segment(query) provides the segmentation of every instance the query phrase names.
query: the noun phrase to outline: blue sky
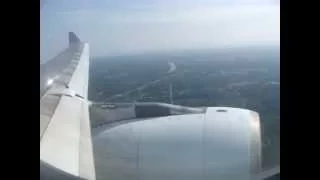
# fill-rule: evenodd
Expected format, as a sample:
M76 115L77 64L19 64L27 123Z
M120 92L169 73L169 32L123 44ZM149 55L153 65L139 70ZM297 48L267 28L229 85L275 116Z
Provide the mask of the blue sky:
M272 45L279 46L280 42L280 6L278 0L48 0L41 10L40 28L41 26L40 44L41 42L40 56L45 59L50 58L67 46L67 32L72 31L76 32L82 39L89 42L91 46L91 56L97 56L133 53L188 49L197 49L220 48L233 46L245 46Z

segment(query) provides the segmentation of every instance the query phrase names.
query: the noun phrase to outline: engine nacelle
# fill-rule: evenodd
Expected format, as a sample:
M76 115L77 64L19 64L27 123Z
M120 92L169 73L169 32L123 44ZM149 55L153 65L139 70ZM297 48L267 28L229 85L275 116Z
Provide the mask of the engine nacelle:
M238 180L243 180L256 179L261 170L261 142L260 121L259 116L256 112L245 109L221 107L208 107L205 113L180 115L162 117L137 119L137 121L122 124L106 130L93 139L97 178L120 179L180 179L187 180L202 179L229 180L233 179Z

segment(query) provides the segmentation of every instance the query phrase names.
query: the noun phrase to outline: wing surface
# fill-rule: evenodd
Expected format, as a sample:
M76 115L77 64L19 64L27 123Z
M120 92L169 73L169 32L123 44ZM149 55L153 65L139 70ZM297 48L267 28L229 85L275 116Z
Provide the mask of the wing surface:
M40 66L40 132L40 162L41 176L44 178L54 178L57 171L62 171L58 174L68 174L68 177L90 179L95 179L95 174L93 158L90 123L87 97L88 85L89 57L89 47L88 43L81 42L79 38L71 31L69 34L69 47L53 59Z

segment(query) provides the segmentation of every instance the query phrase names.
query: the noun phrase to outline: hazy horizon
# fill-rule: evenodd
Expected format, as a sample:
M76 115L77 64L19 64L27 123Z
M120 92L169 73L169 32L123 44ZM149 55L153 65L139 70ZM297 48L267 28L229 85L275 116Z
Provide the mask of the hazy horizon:
M245 52L249 51L250 52L246 54L249 54L255 51L264 52L266 51L271 52L275 52L280 55L280 46L275 45L273 46L247 46L227 47L212 48L192 49L184 49L176 50L178 49L170 50L149 51L143 52L138 52L132 53L132 52L117 54L118 53L112 54L90 56L94 59L98 58L113 57L121 56L125 57L130 56L139 56L152 55L150 56L159 55L187 55L187 56L191 54L205 54L209 53L209 54L213 53L222 54L227 54L231 52L233 53L236 52Z
M81 39L90 43L91 56L101 56L165 52L172 51L183 51L207 49L220 49L240 47L279 47L280 43L280 5L278 0L262 0L258 1L248 0L171 0L151 0L147 1L143 0L138 0L133 2L128 0L106 0L102 1L94 0L82 0L78 1L74 0L53 0L47 2L41 10L41 17L40 54L41 58L46 60L51 58L67 46L67 36L69 31L73 31L80 36Z

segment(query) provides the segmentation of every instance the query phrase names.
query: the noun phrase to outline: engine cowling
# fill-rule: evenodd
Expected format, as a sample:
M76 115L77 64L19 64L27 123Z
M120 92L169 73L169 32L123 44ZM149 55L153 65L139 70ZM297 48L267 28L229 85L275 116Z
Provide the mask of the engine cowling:
M241 180L256 179L257 175L261 172L261 142L260 121L258 113L245 109L221 107L208 107L205 113L180 115L151 118L143 118L137 119L133 122L123 124L109 128L95 137L93 141L94 146L97 178L120 179L185 179L183 180L192 179L232 179Z

